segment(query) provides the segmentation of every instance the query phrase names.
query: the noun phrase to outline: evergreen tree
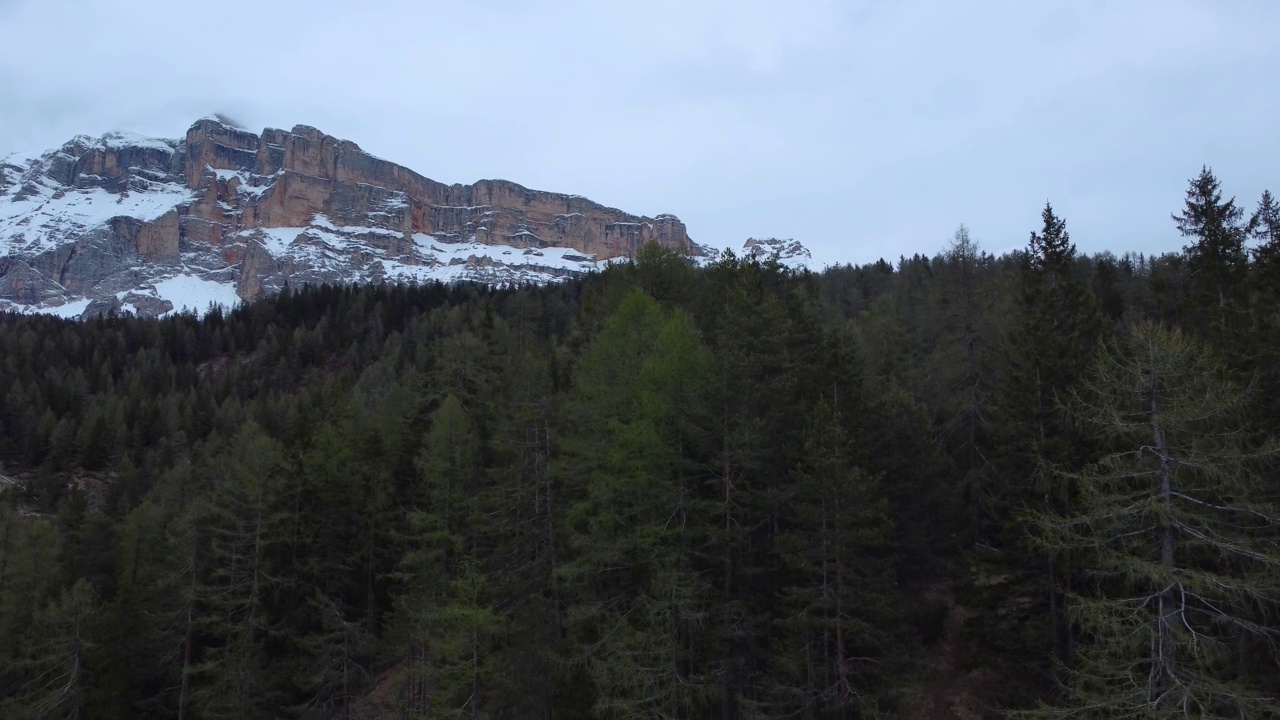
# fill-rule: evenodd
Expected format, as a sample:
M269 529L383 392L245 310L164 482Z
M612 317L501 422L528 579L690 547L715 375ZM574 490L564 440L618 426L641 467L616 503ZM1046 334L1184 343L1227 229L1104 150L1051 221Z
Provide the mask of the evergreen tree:
M1009 361L1000 399L1002 458L1000 468L1004 503L1000 510L1006 517L1028 507L1050 512L1064 512L1070 507L1073 488L1043 471L1041 460L1066 464L1077 462L1089 452L1056 411L1057 398L1084 372L1102 331L1102 312L1090 289L1075 274L1076 249L1064 222L1047 202L1042 212L1043 228L1031 234L1022 272L1022 288L1014 333L1010 340ZM1070 632L1060 604L1063 589L1071 583L1067 558L1049 555L1038 570L1021 564L1017 558L1026 550L1016 526L1002 521L1006 536L1001 543L1010 554L1011 568L1028 580L1048 586L1036 594L1046 598L1053 652L1064 663L1070 656Z
M373 653L374 638L368 630L363 617L351 618L348 608L324 592L317 590L307 609L319 618L319 629L295 639L295 647L305 660L300 664L302 674L297 683L303 690L305 699L299 708L303 713L312 712L347 719L352 718L351 709L370 678L369 659Z
M180 713L183 699L181 689L190 660L185 652L193 628L193 601L190 591L193 573L188 525L155 500L140 505L125 518L115 557L114 597L102 612L106 623L100 634L103 663L118 670L97 680L92 700L100 716L131 717L139 712L178 708Z
M769 629L780 586L780 564L775 545L790 475L801 450L805 407L802 391L817 376L816 359L821 336L790 293L793 278L775 267L728 256L709 270L710 293L713 300L714 381L711 397L711 435L715 445L706 490L714 509L703 550L716 599L716 611L708 620L709 653L714 660L708 673L719 682L717 712L729 719L767 713L761 688L769 672Z
M976 489L970 493L976 496L982 492L980 479L990 471L992 420L990 409L994 388L995 351L993 295L982 277L990 259L964 225L960 225L946 251L936 264L939 281L935 286L936 332L939 337L929 366L929 376L936 379L931 400L940 411L940 433L952 450L953 456L965 475L964 482Z
M382 403L369 407L357 398L342 398L334 415L311 434L297 474L289 479L280 496L282 582L289 584L277 603L290 608L280 632L298 644L293 655L305 705L332 704L362 688L374 661L373 639L378 633L398 549L393 530L400 517L394 496L394 476L402 420Z
M1269 280L1276 280L1280 272L1280 205L1269 190L1264 190L1257 208L1251 217L1249 224L1253 238L1259 243L1253 252L1255 261ZM1274 293L1276 286L1269 284L1268 289Z
M639 292L630 295L593 343L579 366L574 412L585 444L571 449L576 491L565 522L570 555L557 571L569 600L566 620L576 661L582 664L594 691L594 715L608 718L693 717L705 703L695 653L706 608L705 590L690 565L689 523L698 524L696 471L691 465L712 364L688 317L678 310L666 321L653 299Z
M26 685L27 669L25 652L33 638L30 634L36 615L59 591L57 554L60 540L48 521L23 518L6 502L0 499L0 693L0 697L12 697Z
M98 616L98 598L88 581L80 579L58 598L35 616L21 661L25 677L21 690L2 706L8 718L82 718L88 715L86 708L89 691L90 656L94 648L93 634Z
M492 700L487 692L496 678L494 651L505 619L493 604L484 560L493 540L494 529L488 517L488 490L482 482L480 440L471 418L455 395L449 394L433 416L418 462L422 488L417 497L418 507L410 516L410 548L401 564L409 580L398 606L398 629L409 642L405 651L409 666L404 695L404 708L413 716L444 717L476 717L488 714Z
M1261 399L1256 406L1260 430L1273 430L1280 421L1280 314L1276 313L1280 306L1280 204L1268 190L1264 192L1250 221L1253 237L1258 243L1253 252L1254 263L1252 277L1253 295L1252 336L1247 339L1247 343L1254 353L1252 367L1259 386Z
M876 479L849 462L848 444L833 406L824 399L815 409L795 478L789 527L779 539L781 557L790 574L775 624L780 637L774 681L778 710L807 717L859 717L861 709L874 706L877 698L887 696L884 680L895 664L897 616L891 554L892 530L888 503Z
M1196 295L1194 303L1212 308L1207 321L1200 324L1214 329L1218 342L1223 343L1235 325L1245 289L1245 276L1247 261L1245 244L1250 229L1244 219L1244 210L1236 205L1234 198L1223 201L1219 181L1206 165L1197 177L1190 180L1183 211L1172 216L1180 233L1192 241L1184 249L1187 265Z
M1277 630L1259 609L1272 606L1280 590L1275 527L1280 521L1280 510L1263 502L1267 492L1256 462L1274 452L1272 444L1253 451L1237 423L1245 396L1223 379L1223 371L1182 332L1142 323L1105 350L1070 398L1070 415L1103 444L1108 454L1079 472L1057 466L1057 473L1078 484L1078 499L1069 514L1038 512L1033 515L1038 541L1050 552L1071 551L1091 581L1071 594L1070 602L1081 629L1079 653L1068 673L1063 705L1032 714L1056 717L1270 717L1278 698L1259 684L1255 649Z
M271 716L275 708L282 706L280 679L274 673L266 650L277 628L269 604L282 579L272 562L288 523L278 504L281 493L284 465L282 448L252 422L240 431L211 470L212 492L198 525L208 538L208 573L200 589L199 603L204 607L202 632L208 639L199 663L193 667L194 680L191 702L203 718L254 718Z

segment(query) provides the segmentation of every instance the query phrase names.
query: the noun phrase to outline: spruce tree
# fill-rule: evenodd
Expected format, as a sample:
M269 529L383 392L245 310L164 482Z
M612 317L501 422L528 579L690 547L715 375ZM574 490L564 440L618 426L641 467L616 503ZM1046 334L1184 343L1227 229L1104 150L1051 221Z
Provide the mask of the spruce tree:
M1280 273L1280 204L1269 190L1264 190L1258 205L1249 222L1252 237L1257 241L1258 245L1253 251L1254 260L1270 280L1275 280ZM1276 292L1276 286L1270 285L1268 289L1272 292Z
M1262 430L1273 430L1280 422L1280 316L1277 312L1280 307L1280 204L1269 191L1265 190L1249 223L1257 246L1253 249L1252 282L1252 337L1248 338L1248 345L1254 349L1252 368L1256 374L1262 399L1257 405Z
M1224 370L1183 332L1142 323L1105 348L1065 405L1072 418L1106 449L1101 459L1078 471L1058 465L1052 470L1079 489L1069 513L1039 511L1031 515L1036 541L1049 553L1071 552L1083 573L1068 602L1080 627L1079 650L1067 671L1062 704L1029 714L1035 717L1124 718L1205 717L1272 717L1278 698L1263 685L1255 654L1278 629L1266 611L1280 594L1280 557L1276 552L1276 527L1280 522L1280 509L1266 503L1268 488L1258 462L1275 453L1274 443L1255 448L1239 423L1246 395L1224 379Z
M567 448L573 491L565 520L568 556L556 571L568 603L566 618L573 660L582 666L594 692L593 714L603 718L691 717L705 706L702 672L694 657L706 611L706 590L689 563L693 544L689 525L700 525L694 458L712 361L687 316L678 310L666 319L652 298L637 292L628 297L589 348L578 369L578 391L570 410L580 443Z
M90 657L95 648L94 634L99 617L99 599L88 581L79 579L59 597L35 615L20 663L25 678L21 689L0 707L10 718L64 718L77 719L87 717L90 676Z
M1042 228L1031 233L1020 271L1021 289L1007 346L1005 371L994 415L999 425L998 480L994 488L994 503L985 520L997 524L996 545L1003 550L1002 565L995 573L1009 573L1010 584L998 591L1043 598L1043 616L1038 611L1023 619L1035 623L1038 615L1050 624L1031 646L1032 659L1039 655L1037 646L1052 648L1053 656L1066 663L1070 655L1071 635L1061 604L1063 591L1071 584L1070 558L1051 554L1040 558L1028 558L1022 530L1008 518L1030 507L1046 512L1063 512L1071 505L1071 485L1041 470L1041 458L1063 463L1077 462L1089 451L1055 409L1058 398L1086 368L1104 325L1101 310L1093 293L1075 274L1076 249L1063 220L1047 202L1041 212Z
M791 514L779 541L780 555L788 571L788 586L784 589L775 623L777 642L773 694L778 711L809 717L851 718L888 696L884 685L896 663L898 617L892 559L892 531L889 506L878 480L849 461L849 443L833 405L824 398L815 408L790 499Z
M0 697L12 696L20 692L27 682L26 652L33 638L30 632L38 612L47 606L60 590L57 557L59 545L58 535L47 520L23 518L6 502L0 502Z
M474 422L455 395L449 394L434 414L417 463L422 487L414 492L415 507L410 516L409 548L400 566L406 577L405 590L398 601L396 631L406 642L402 650L409 663L402 704L409 715L439 717L476 717L490 712L490 689L495 678L494 646L501 636L504 618L494 605L486 561L496 532L489 518L490 490L482 483L481 446Z
M1172 216L1178 231L1192 242L1183 248L1195 295L1188 310L1188 317L1202 329L1208 329L1221 351L1230 350L1230 339L1237 330L1244 297L1247 259L1245 244L1250 229L1244 218L1244 209L1236 205L1234 197L1223 201L1220 182L1206 165L1199 175L1189 181L1183 211Z
M282 448L255 423L249 423L241 430L208 471L212 491L198 521L199 533L209 539L207 573L198 590L198 603L204 608L202 632L209 639L193 669L191 705L202 718L268 718L282 704L281 679L268 659L267 646L273 639L279 619L271 611L271 600L283 579L274 562L290 522L280 506L285 468Z

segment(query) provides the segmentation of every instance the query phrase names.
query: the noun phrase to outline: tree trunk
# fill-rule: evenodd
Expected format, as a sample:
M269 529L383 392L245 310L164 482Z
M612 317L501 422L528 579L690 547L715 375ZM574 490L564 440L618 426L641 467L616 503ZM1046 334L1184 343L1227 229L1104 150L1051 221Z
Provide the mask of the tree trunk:
M1148 692L1152 703L1157 702L1168 692L1175 677L1174 668L1176 660L1171 615L1176 613L1177 601L1173 582L1160 590L1157 600L1157 626L1153 662L1155 666L1150 676ZM1161 420L1158 389L1152 385L1150 409L1155 448L1159 458L1160 472L1160 499L1166 514L1161 520L1161 562L1166 568L1168 578L1173 576L1175 543L1173 525L1168 515L1172 506L1172 481L1173 463Z

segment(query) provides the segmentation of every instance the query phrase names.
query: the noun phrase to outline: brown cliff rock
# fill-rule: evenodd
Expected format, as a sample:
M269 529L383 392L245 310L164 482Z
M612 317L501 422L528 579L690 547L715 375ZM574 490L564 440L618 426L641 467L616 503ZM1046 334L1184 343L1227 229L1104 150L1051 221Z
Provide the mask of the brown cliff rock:
M509 181L483 180L471 185L444 185L396 164L369 155L352 142L336 139L308 126L297 125L290 131L268 128L259 137L209 119L197 122L187 133L185 174L189 188L198 189L223 180L215 173L220 170L244 175L230 179L226 191L217 193L217 201L243 200L239 227L304 227L319 213L342 225L369 225L408 233L422 233L517 247L571 247L602 258L629 255L650 241L696 255L683 224L675 216L639 217L600 205L580 196L531 190ZM191 214L212 221L212 207L192 208ZM237 193L238 187L262 188L269 183L269 189L249 194Z
M156 294L175 290L162 282L183 274L200 282L176 284L202 292L231 287L239 298L250 301L292 283L446 280L468 279L494 283L543 282L599 267L598 261L631 255L651 241L696 256L703 250L690 241L683 222L671 215L636 216L572 195L533 190L502 179L447 185L365 152L357 145L303 125L254 134L212 117L194 123L182 140L161 140L113 132L96 139L81 135L38 158L0 160L0 309L22 306L53 307L72 300L88 299L95 310L126 308L158 314L168 301Z

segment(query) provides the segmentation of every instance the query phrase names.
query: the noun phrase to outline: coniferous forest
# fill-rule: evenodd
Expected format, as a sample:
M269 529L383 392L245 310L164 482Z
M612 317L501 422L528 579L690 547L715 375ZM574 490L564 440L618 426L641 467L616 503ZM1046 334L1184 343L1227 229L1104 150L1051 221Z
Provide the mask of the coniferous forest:
M1168 226L1185 247L1164 256L1081 254L1050 205L1022 251L991 256L961 227L939 253L806 273L728 254L704 268L652 246L630 263L560 285L495 289L469 285L305 287L228 311L151 320L111 316L83 322L11 314L0 317L0 708L3 718L1001 718L1280 717L1280 479L1280 204L1269 194L1248 208L1228 198L1207 168L1190 183Z

